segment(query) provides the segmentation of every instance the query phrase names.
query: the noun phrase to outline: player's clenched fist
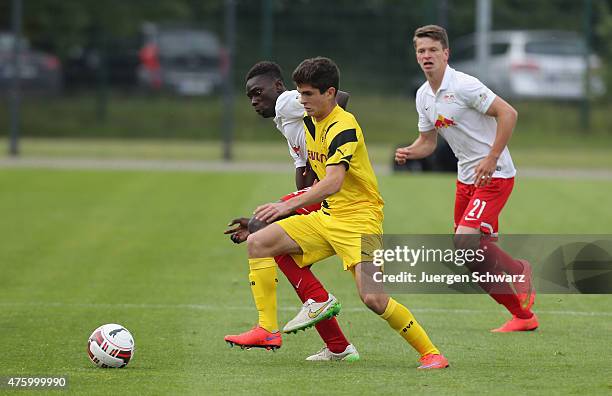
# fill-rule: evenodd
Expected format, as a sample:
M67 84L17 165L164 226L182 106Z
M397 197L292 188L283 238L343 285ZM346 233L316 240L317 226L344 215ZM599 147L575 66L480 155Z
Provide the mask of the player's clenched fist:
M409 159L411 154L409 147L402 147L404 148L400 148L396 149L395 157L395 161L400 165L402 165L406 163L407 159Z

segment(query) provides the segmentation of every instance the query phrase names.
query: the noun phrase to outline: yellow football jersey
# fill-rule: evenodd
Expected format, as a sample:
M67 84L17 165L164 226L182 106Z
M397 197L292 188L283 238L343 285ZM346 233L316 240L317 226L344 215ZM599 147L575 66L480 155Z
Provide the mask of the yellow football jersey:
M379 192L377 180L370 162L362 131L354 116L337 105L332 112L320 122L309 116L304 116L304 122L306 129L306 144L309 162L320 181L326 176L326 165L343 164L347 170L344 182L340 191L328 197L322 204L322 209L324 213L332 215L347 215L363 209L374 211L382 217L382 210L384 203Z

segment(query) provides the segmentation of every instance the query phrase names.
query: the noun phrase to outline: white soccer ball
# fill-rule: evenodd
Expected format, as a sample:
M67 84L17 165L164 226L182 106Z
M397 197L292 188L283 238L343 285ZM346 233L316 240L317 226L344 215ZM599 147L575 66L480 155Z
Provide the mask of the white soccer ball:
M88 340L88 345L87 349L89 358L96 366L103 368L120 368L125 367L133 356L135 346L133 337L129 331L123 326L116 324L106 324L97 328L91 335Z

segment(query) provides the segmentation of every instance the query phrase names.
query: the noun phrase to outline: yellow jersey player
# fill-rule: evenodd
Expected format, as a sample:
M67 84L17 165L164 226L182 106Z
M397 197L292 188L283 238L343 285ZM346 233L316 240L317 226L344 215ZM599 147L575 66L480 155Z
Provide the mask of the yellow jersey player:
M227 335L224 339L231 346L235 345L248 348L254 347L274 349L278 348L283 344L281 334L278 330L276 299L276 269L277 265L289 281L305 306L324 303L335 307L335 297L328 292L309 267L299 267L290 255L281 255L274 258L249 259L249 278L253 297L258 313L258 324L248 331L234 335ZM294 90L287 90L283 81L281 69L275 62L262 61L255 64L246 75L246 93L255 111L264 118L273 118L277 128L286 139L290 153L295 165L295 179L298 190L281 198L283 200L291 199L300 194L313 183L312 172L306 170L307 156L303 118L305 109L299 101L299 93ZM309 361L333 360L350 362L359 360L359 354L355 346L349 343L339 326L335 316L340 308L338 303L336 310L330 310L330 318L320 317L321 321L313 324L326 345L318 352L305 359ZM243 243L249 234L267 226L265 222L251 222L250 219L240 218L232 221L230 225L238 225L237 227L226 231L235 243ZM340 92L337 96L339 105L345 108L349 97L348 93ZM310 207L297 210L297 215L320 209L320 202Z
M382 235L383 201L379 192L376 178L369 160L362 131L354 116L337 106L335 99L339 84L339 71L334 62L327 58L318 57L304 60L292 74L305 110L306 141L309 161L319 180L309 191L291 200L266 204L258 207L255 212L255 217L260 220L270 222L287 215L297 208L310 204L323 201L321 210L302 216L295 216L282 219L251 235L247 239L249 258L271 257L283 254L292 254L299 266L306 266L333 255L338 255L342 260L344 269L353 273L358 292L365 305L381 317L412 346L420 353L420 369L434 369L448 367L448 361L432 343L424 330L406 307L389 297L373 278L380 269L371 262L372 246L362 246L362 235ZM303 307L296 317L288 323L285 329L305 328L310 321L316 321L319 315L325 315L329 307L323 305Z

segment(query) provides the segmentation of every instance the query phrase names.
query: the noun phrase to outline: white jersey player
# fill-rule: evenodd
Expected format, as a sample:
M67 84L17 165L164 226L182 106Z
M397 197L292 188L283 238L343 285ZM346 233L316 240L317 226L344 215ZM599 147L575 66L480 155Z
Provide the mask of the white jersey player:
M304 107L299 101L299 94L297 90L292 90L281 93L276 100L274 122L279 130L286 139L289 147L289 152L294 162L296 169L306 167L307 161L307 153L305 140L303 119L304 115Z
M456 245L460 248L482 248L486 251L484 263L468 265L469 270L522 275L527 281L520 284L481 285L493 299L505 306L513 317L494 332L524 331L533 330L538 327L538 320L531 310L536 295L531 286L531 265L523 260L515 260L497 246L489 236L497 234L499 214L510 196L514 183L515 169L507 147L517 120L517 111L475 78L455 70L448 65L449 54L448 37L444 28L432 24L416 29L413 40L417 60L427 80L417 92L416 105L419 117L418 123L419 137L411 146L397 149L395 159L399 164L428 156L435 150L438 132L446 139L458 160L458 179L456 185L454 221Z
M416 101L416 106L419 117L418 124L419 132L427 133L435 130L443 136L458 158L458 180L466 184L475 184L477 164L489 155L496 138L497 123L495 118L486 114L497 96L476 78L455 70L447 65L442 82L438 90L439 95L434 94L429 83L425 82L417 92ZM499 156L491 177L507 179L514 177L516 173L508 148L504 147Z

